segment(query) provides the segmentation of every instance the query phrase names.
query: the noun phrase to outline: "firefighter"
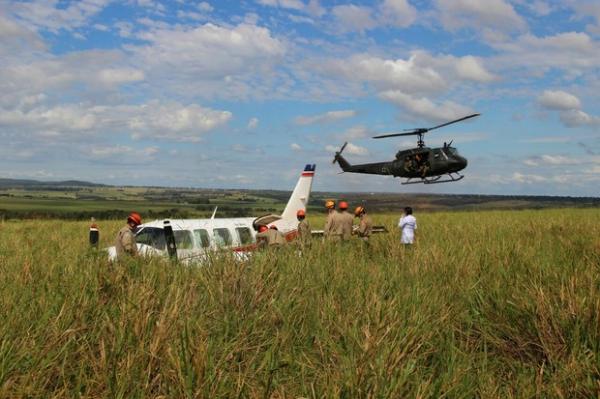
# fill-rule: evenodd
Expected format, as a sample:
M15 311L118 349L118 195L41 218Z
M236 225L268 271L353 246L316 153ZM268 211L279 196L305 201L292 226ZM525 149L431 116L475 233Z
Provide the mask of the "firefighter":
M138 256L138 253L135 236L134 232L142 222L141 216L136 212L132 212L127 219L127 225L122 228L118 233L116 239L115 246L117 254L117 258L121 258L126 255L134 257Z
M259 249L263 249L267 247L268 245L268 228L265 224L261 225L255 226L255 230L257 231L256 238L257 248Z
M269 245L272 246L282 246L288 243L287 242L287 241L284 234L278 230L278 229L275 225L271 225L269 228L270 237L269 238Z
M359 218L359 224L355 232L362 241L368 242L370 236L372 232L373 223L371 217L367 213L365 207L361 206L357 206L354 211L354 215Z
M338 233L343 241L349 240L351 238L354 218L348 211L348 203L345 201L340 201L338 208L339 208L339 216Z
M265 225L258 225L258 232L256 236L257 243L259 248L263 249L268 247L269 248L281 246L287 243L286 239L282 233L278 231L277 227L273 225L269 227Z
M327 211L327 216L326 223L324 229L324 237L330 239L335 239L334 235L335 227L335 220L338 212L335 209L335 201L331 200L327 200L325 203L325 207Z
M308 222L305 218L306 215L304 210L301 209L297 211L298 228L297 226L298 241L301 247L307 246L311 238L311 230L310 226Z

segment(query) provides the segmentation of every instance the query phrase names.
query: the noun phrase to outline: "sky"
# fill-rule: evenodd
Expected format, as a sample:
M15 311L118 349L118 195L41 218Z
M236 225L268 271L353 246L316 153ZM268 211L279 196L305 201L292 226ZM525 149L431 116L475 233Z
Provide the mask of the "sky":
M0 13L0 177L48 180L78 179L107 184L221 188L291 189L305 163L318 164L313 190L336 191L597 196L600 178L600 4L597 0L382 0L378 1L272 0L119 0L42 0L20 1L1 0ZM424 141L432 147L450 140L469 161L464 180L448 184L402 186L399 178L343 173L332 162L333 154L346 140L350 143L343 153L352 164L392 160L397 151L416 145L410 136L373 141L372 136L434 125L477 112L482 116L427 133Z

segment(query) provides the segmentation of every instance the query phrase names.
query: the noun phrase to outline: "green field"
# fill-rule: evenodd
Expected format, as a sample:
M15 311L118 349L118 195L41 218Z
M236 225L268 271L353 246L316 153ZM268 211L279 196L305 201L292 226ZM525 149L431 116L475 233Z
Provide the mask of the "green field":
M229 258L216 259L210 267L188 267L157 260L141 260L114 266L87 249L87 223L58 221L0 221L0 397L173 398L300 398L410 398L414 397L483 398L591 398L600 396L600 209L566 209L537 211L442 212L418 214L418 243L412 248L401 247L395 225L397 215L374 215L376 223L386 224L392 232L374 237L369 249L356 242L333 248L317 240L300 258L294 249L258 254L245 264L237 264ZM115 221L100 221L103 244L109 246L120 224ZM322 227L323 217L309 217L314 228Z

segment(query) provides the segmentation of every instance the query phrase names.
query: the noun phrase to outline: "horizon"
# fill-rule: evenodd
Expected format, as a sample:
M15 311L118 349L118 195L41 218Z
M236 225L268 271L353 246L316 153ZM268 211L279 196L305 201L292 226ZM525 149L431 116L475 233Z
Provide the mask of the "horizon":
M375 194L421 196L472 196L495 197L544 197L592 199L600 199L600 196L555 195L521 194L492 194L470 193L443 193L411 192L375 191L335 191L311 190L311 194L345 194L354 195L365 194L370 195ZM44 184L55 184L73 182L85 183L97 187L136 188L146 188L192 190L209 190L238 191L268 191L289 192L293 192L293 187L286 189L264 188L265 187L253 188L209 187L181 186L167 186L145 185L115 185L75 179L55 180L15 179L0 177L0 179L15 180L24 180Z
M600 3L587 0L539 0L533 3L520 0L489 0L483 8L470 1L436 0L325 1L309 0L188 1L136 0L118 2L111 0L10 0L0 4L0 56L0 137L5 143L0 150L0 176L7 178L95 181L115 186L200 187L211 189L291 190L304 163L317 163L314 191L483 195L564 196L597 198L600 170ZM339 167L330 163L345 140L350 143L343 154L352 164L392 160L398 150L416 146L416 139L371 140L372 136L420 127L430 127L476 112L482 116L428 133L424 141L432 148L454 139L454 145L469 162L462 181L445 184L402 186L398 178L340 173Z

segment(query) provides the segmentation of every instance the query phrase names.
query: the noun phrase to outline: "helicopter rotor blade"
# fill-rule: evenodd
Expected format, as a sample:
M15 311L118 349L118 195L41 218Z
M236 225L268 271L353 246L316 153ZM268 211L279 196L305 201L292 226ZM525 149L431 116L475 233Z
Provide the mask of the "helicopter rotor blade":
M341 148L339 152L340 155L344 150L346 147L348 143L349 142L345 142Z
M389 134L374 136L372 138L376 139L392 137L403 136L408 136L421 134L427 132L427 129L420 128L418 129L411 129L411 130L404 133L397 133Z
M472 118L481 115L478 113L470 115L448 122L429 128L422 128L410 129L402 133L387 134L383 135L373 136L372 138L378 139L383 138L403 136L416 135L427 133L428 131L436 129L452 124Z
M455 120L438 125L430 128L426 129L428 131L436 129L452 124L469 119L481 115L478 113L474 113L476 114L469 115Z

